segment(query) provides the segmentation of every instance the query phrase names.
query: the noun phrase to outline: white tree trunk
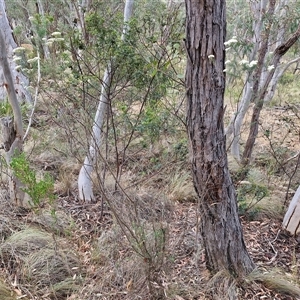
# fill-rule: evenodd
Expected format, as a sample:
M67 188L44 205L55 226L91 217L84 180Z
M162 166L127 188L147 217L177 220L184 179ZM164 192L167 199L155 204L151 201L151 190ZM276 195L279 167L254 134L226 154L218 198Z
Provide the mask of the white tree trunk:
M10 163L13 155L21 153L23 144L23 133L22 118L20 106L17 97L14 84L13 79L12 73L8 62L7 55L6 45L3 33L0 27L0 62L3 72L2 76L3 84L6 89L9 101L11 105L13 111L14 119L8 117L1 120L3 129L2 131L3 147L6 153L6 159L8 166ZM29 197L23 191L21 182L11 173L10 176L10 197L11 201L20 206L28 206Z
M111 85L112 77L112 67L113 62L109 62L103 78L101 93L100 99L95 118L94 123L92 130L92 136L89 148L89 152L85 159L82 167L79 174L78 181L79 199L81 200L90 202L90 201L94 200L93 188L92 173L98 156L98 152L101 145L102 138L103 132L102 130L107 112L108 111L109 91ZM124 41L129 28L128 22L132 16L134 0L126 0L124 11L124 23L122 35L122 40Z
M7 57L12 75L13 79L14 86L17 93L18 98L18 102L22 102L24 101L28 103L32 103L32 99L30 94L27 89L29 85L29 80L20 72L16 70L16 62L13 61L13 51L17 46L15 42L12 34L12 30L9 24L6 13L4 0L0 0L0 28L2 32L5 42L7 54ZM0 83L0 101L5 99L6 93L4 86ZM1 63L0 65L0 77L3 71Z
M103 133L102 129L108 109L109 101L108 95L112 77L111 68L111 64L109 64L105 72L103 79L100 99L99 103L95 117L94 124L92 130L92 137L90 143L88 155L86 157L80 171L78 179L79 199L86 201L91 201L94 199L93 190L93 182L91 177L92 175L93 169L97 159L97 155L101 144Z
M241 128L244 118L249 107L252 95L252 90L254 83L253 70L249 70L246 75L246 82L243 91L242 97L238 104L237 109L234 113L229 124L226 129L225 132L228 144L230 145L231 153L239 162L240 160L240 138ZM267 1L263 0L260 2L250 2L252 13L254 18L252 26L253 30L253 34L252 41L254 46L252 51L248 58L249 62L255 60L257 56L261 43L261 33L263 26L263 13L266 9Z
M300 232L300 186L299 186L293 198L285 215L283 221L282 227L288 231L293 235L295 235Z
M44 54L44 58L47 59L51 58L50 57L50 53L47 43L43 42L42 45L43 50ZM35 3L37 3L38 11L39 9L39 13L44 19L45 17L45 15L43 5L41 1L39 0ZM47 36L42 37L46 40L47 38Z
M230 123L225 132L226 132L226 137L230 137L228 139L230 144L231 152L231 154L238 160L236 161L240 161L240 143L239 145L242 122L244 122L243 121L250 104L250 101L252 96L253 76L250 74L244 89L242 98L239 104L238 103L238 108L235 114L232 118Z
M275 71L272 79L270 83L270 88L269 86L268 92L266 96L265 101L266 103L271 101L273 99L277 86L278 83L283 74L285 73L292 64L297 63L300 61L300 57L286 63L285 64L278 67L277 67Z
M253 91L254 81L258 79L253 77L256 71L252 70L248 72L246 82L244 88L242 97L226 130L226 134L228 143L230 145L231 153L239 162L240 160L240 136L242 124L253 97ZM254 46L252 52L249 56L249 62L257 59L261 47L261 43L264 38L263 25L268 2L267 0L262 0L260 1L254 1L250 3L251 8L254 19L253 24L253 34L252 41ZM273 98L277 85L278 81L282 75L292 63L293 63L299 60L297 59L288 63L283 67L280 68L279 65L273 66L275 70L269 70L267 65L264 67L260 75L258 89L257 94L260 94L260 90L264 87L267 79L270 73L275 72L269 86L265 101L269 101ZM284 42L284 35L286 31L285 24L283 24L279 29L275 37L270 36L269 39L275 39L271 48L275 49ZM284 18L286 14L285 6L288 4L288 0L281 0L276 7L276 11L280 18ZM263 64L266 64L267 57L265 56L263 60ZM271 40L268 44L268 50L271 46Z

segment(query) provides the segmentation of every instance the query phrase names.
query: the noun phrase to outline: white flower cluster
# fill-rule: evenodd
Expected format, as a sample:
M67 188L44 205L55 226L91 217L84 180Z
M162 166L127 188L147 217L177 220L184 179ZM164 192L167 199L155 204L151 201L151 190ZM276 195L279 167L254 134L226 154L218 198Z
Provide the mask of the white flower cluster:
M229 46L238 42L237 38L235 37L237 36L233 36L231 39L224 43L225 46Z
M13 57L13 61L17 63L22 61L22 57L17 55L22 55L26 49L23 47L18 47L14 49L13 48L13 53L15 56ZM15 70L17 71L21 69L21 65L16 64L18 65L15 66Z
M256 60L254 60L250 62L248 60L242 59L244 60L241 60L239 64L242 65L247 66L245 67L251 68L257 65L258 61Z
M14 62L17 62L22 60L22 57L18 56L15 56L13 59Z
M249 67L252 68L252 67L257 65L258 61L254 60L255 61L252 61L249 63Z
M44 42L45 40L46 45L50 45L50 46L55 42L60 42L64 41L64 38L61 37L61 32L53 32L51 35L52 37L48 39L47 38L43 38Z
M56 37L61 37L61 32L54 32L50 35Z
M37 57L35 57L26 61L29 63L32 63L39 60L39 58Z
M24 47L18 47L14 49L13 48L13 53L16 54L17 53L21 53L26 50Z

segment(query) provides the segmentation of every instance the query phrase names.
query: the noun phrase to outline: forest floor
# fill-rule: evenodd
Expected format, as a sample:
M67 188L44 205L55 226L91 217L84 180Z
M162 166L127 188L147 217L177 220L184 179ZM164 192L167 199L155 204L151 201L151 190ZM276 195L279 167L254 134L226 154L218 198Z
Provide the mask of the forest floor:
M3 181L0 202L0 258L0 300L27 299L67 299L72 300L117 299L168 299L172 300L231 299L225 295L217 295L214 283L205 267L205 257L198 228L200 218L188 168L188 159L180 162L172 161L173 157L169 152L161 162L160 152L153 150L140 153L131 159L124 169L127 182L136 182L138 177L140 183L124 193L116 192L111 184L105 187L106 197L98 193L98 203L82 203L77 199L76 182L78 167L75 161L66 163L67 167L61 168L64 158L57 157L57 153L45 159L45 152L36 158L38 168L51 171L55 177L55 212L49 203L41 206L38 210L22 210L9 204L7 188ZM246 278L232 293L238 299L299 299L288 292L299 293L300 242L282 230L281 225L285 210L300 181L300 171L297 167L300 123L296 106L264 109L252 164L248 178L242 182L235 181L239 197L242 222L246 246L255 264L262 274L269 274L269 277ZM229 156L229 162L233 177L238 171L238 164ZM141 181L142 168L152 169ZM265 197L259 197L262 190ZM228 291L233 287L229 283Z

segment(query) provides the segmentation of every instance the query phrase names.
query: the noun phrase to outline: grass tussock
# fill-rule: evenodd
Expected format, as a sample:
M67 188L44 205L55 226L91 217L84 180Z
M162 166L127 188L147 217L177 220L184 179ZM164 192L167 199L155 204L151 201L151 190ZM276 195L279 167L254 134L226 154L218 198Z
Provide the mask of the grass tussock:
M16 300L19 298L15 294L5 283L0 280L0 299L3 300ZM25 300L29 298L21 298Z
M39 225L48 232L53 232L59 235L65 235L69 234L72 229L73 225L74 227L74 222L72 218L64 212L62 211L55 211L43 210L32 216L31 221Z
M39 296L46 295L51 299L66 299L66 296L71 294L78 286L78 280L81 280L81 265L80 260L75 250L71 250L67 242L59 238L54 238L54 235L36 228L29 227L15 233L2 243L0 250L2 261L11 275L18 274L18 280L22 286L33 291Z
M237 299L237 280L226 271L224 270L217 273L208 281L205 292L207 299L211 299L222 300L224 299L233 300Z
M172 201L183 201L181 202L192 201L190 202L196 201L197 197L190 172L185 172L187 171L182 172L178 171L170 178L170 182L167 186L166 193Z
M272 290L280 293L284 295L285 294L295 297L300 297L300 288L295 283L291 282L286 274L279 273L274 270L269 272L263 272L259 270L256 270L251 273L250 273L246 279L246 282L250 283L253 282L259 282L261 283L268 288Z
M145 260L143 253L137 253L126 239L117 233L110 232L111 234L107 233L99 238L98 244L94 250L94 259L97 263L97 277L92 285L91 295L83 294L90 299L92 293L100 296L104 299L160 299L159 295L163 294L162 280L164 276L164 271L159 267L155 268L155 263Z
M0 247L0 251L2 258L6 261L12 260L17 262L18 261L23 261L24 257L33 252L48 247L53 247L53 239L50 233L45 232L35 228L25 228L25 229L15 233L8 238Z
M63 299L67 295L78 288L77 284L80 277L76 275L81 273L80 262L78 256L72 251L65 249L59 250L46 248L30 254L24 259L24 263L21 272L21 276L23 283L32 286L40 293L47 293L47 291L55 294L55 297Z

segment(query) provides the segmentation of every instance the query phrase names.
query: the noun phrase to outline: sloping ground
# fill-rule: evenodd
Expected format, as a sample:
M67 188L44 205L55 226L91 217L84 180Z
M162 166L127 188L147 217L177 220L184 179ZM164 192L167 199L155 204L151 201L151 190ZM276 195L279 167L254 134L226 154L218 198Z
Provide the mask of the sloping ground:
M101 203L82 205L71 196L59 199L59 209L61 218L73 220L60 225L60 231L45 221L50 216L42 211L38 217L30 212L19 212L11 207L1 205L0 216L6 222L2 229L1 258L1 277L22 295L27 294L29 299L75 299L79 300L106 299L160 299L159 293L153 298L153 291L149 290L149 282L147 282L147 261L133 249L135 245L131 240L130 244L124 232L116 226L112 211L105 202L102 208ZM179 300L200 299L210 299L210 292L208 286L209 275L205 268L204 255L197 227L198 217L195 203L182 203L178 202L168 207L168 225L163 259L156 267L156 276L151 283L169 299ZM287 278L291 282L298 282L299 274L300 254L298 241L281 230L281 221L265 219L253 221L243 220L245 238L248 249L257 266L264 271L276 270L273 275L283 281L283 286L272 284L268 287L258 282L243 283L238 292L238 299L296 299L286 294L283 279ZM148 219L149 224L143 223L146 229L151 229L154 223Z
M172 218L169 226L167 258L173 257L165 266L163 274L160 275L163 292L169 299L179 300L198 299L210 299L208 285L209 275L205 268L204 255L199 234L197 230L197 222L198 218L195 203L176 203L173 208ZM272 277L277 278L276 285L272 281L269 286L256 282L243 283L238 292L238 299L297 299L287 294L287 290L291 290L291 287L285 288L286 279L294 286L299 279L298 268L300 261L300 247L296 239L288 235L281 230L281 221L265 219L256 221L242 221L244 230L246 245L256 265L260 270L273 272ZM140 299L151 299L147 293L147 283L143 287L144 291L139 291L134 288L134 271L128 276L124 273L124 277L115 287L111 279L110 292L105 292L99 288L99 282L104 279L105 273L101 273L101 267L106 263L91 259L89 255L95 245L91 240L93 230L99 230L94 237L101 235L103 229L109 230L112 223L108 208L104 206L103 216L101 221L97 212L100 207L99 204L84 211L76 205L71 203L72 199L65 199L65 205L72 214L81 228L87 228L79 233L88 241L84 244L85 254L90 272L89 276L91 280L88 284L89 291L83 288L77 299ZM120 253L113 258L116 262L122 261L126 270L126 263L133 267L127 260L133 259L131 247L122 238L123 246L116 246L115 239L110 239L111 247L116 247L123 257L119 260ZM111 264L111 275L115 272L115 266ZM121 241L122 234L117 237L117 242ZM143 267L135 265L136 269Z
M49 164L45 164L45 156L40 163L44 170L54 169L57 179L57 185L63 185L63 179L67 179L66 185L57 192L56 218L47 209L43 209L37 214L31 211L22 211L7 205L5 191L2 191L0 200L0 232L2 253L0 275L7 285L20 296L27 295L28 299L111 300L160 299L164 297L171 300L185 300L208 299L212 298L209 282L209 275L205 268L205 259L197 224L200 217L197 213L196 203L191 202L195 197L191 187L184 144L182 143L183 150L181 161L177 164L176 158L171 162L169 152L165 155L165 161L161 160L160 153L147 152L148 156L143 152L134 155L124 170L137 189L131 192L131 199L139 199L138 202L121 198L113 192L108 192L109 203L86 204L78 202L72 180L76 177L74 162L70 163L70 172L61 178L61 158L56 162L50 154ZM251 185L256 182L265 186L271 193L260 210L274 210L275 198L281 208L286 194L289 200L292 190L286 193L290 184L293 190L299 184L300 174L299 170L295 170L297 157L292 158L298 150L299 138L299 119L294 110L290 107L277 109L264 109L259 136L255 147L254 162L251 171ZM298 270L300 258L298 241L280 230L282 214L260 213L251 221L243 219L243 224L246 243L251 256L261 271L272 271L272 280L264 278L264 284L247 280L239 287L237 299L297 299L287 294L286 279L294 285L299 282ZM28 238L33 232L37 243L33 243ZM213 295L218 299L228 299L223 295ZM23 243L18 246L15 241L25 240L25 248ZM173 202L165 201L166 194ZM43 136L46 137L45 131L43 127ZM244 131L242 138L247 137ZM33 244L38 248L32 248Z

